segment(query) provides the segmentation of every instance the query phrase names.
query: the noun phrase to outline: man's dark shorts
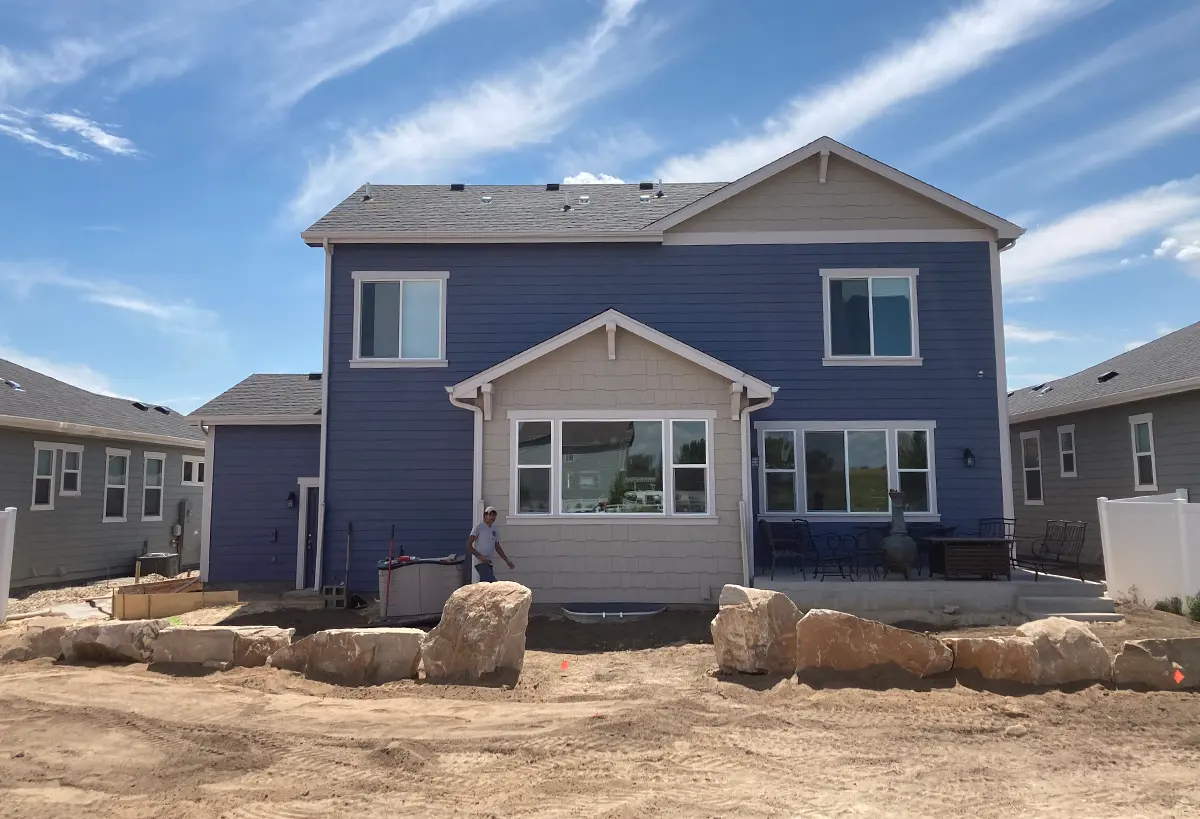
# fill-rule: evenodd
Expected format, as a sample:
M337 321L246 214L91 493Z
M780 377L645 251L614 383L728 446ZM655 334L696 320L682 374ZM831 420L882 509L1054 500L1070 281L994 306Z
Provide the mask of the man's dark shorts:
M483 563L478 563L475 567L481 582L496 582L496 578L494 572L494 565Z

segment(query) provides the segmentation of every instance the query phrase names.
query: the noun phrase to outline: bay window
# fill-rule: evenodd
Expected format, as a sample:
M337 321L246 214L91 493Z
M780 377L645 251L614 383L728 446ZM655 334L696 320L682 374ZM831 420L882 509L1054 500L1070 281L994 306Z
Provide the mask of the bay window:
M354 329L352 366L369 367L412 366L445 366L445 322L447 273L434 272L354 272Z

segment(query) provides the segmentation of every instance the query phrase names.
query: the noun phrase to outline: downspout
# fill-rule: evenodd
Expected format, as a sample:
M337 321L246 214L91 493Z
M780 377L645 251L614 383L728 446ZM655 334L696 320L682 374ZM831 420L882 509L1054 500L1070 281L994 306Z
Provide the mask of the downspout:
M215 440L216 426L200 424L200 428L205 435L205 459L206 479L203 483L200 515L201 523L201 533L200 578L202 582L208 582L210 574L211 544L212 490L214 484L215 464Z
M743 498L740 503L743 576L743 585L750 587L753 582L751 557L753 542L754 522L751 459L750 413L773 406L779 387L772 387L770 396L759 403L748 403L742 410L740 416L742 443L742 464Z
M450 402L453 406L473 411L474 415L474 426L472 500L471 525L482 519L483 502L482 495L483 465L483 431L484 411L483 407L462 401L454 396L452 387L445 387ZM478 576L473 566L469 571L470 583L478 582ZM468 558L467 565L472 566L471 562Z
M330 366L330 319L331 307L333 246L326 237L322 242L325 253L325 285L322 372L321 427L319 461L319 500L317 520L317 537L314 573L314 589L320 589L323 579L323 552L325 525L326 497L327 424L328 420ZM346 578L347 588L350 580Z

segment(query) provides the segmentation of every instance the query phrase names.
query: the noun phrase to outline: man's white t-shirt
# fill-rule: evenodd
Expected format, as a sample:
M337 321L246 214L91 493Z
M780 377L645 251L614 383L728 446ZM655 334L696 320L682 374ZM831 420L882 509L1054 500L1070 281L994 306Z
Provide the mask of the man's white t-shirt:
M496 544L499 539L498 531L494 525L489 525L481 521L476 524L471 534L476 538L474 548L478 554L490 560L496 554Z

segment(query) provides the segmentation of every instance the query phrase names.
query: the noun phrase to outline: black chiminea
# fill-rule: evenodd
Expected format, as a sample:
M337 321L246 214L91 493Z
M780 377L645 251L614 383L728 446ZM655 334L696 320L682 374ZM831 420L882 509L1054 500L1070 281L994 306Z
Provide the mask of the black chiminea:
M908 535L903 513L903 494L897 490L889 490L892 507L892 522L888 534L881 543L884 559L884 563L888 573L895 571L902 572L906 580L909 578L909 571L917 555L917 545L914 539Z

